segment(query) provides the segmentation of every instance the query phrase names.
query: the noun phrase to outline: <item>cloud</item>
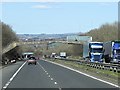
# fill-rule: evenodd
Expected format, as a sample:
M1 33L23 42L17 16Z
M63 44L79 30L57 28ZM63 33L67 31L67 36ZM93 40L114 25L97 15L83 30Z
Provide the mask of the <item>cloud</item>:
M44 9L52 8L50 6L44 5L34 5L36 6L32 6L32 8Z

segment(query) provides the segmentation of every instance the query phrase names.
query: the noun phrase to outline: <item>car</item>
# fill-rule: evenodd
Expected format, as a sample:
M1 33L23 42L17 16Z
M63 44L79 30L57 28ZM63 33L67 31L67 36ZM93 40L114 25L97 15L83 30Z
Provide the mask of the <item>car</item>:
M55 59L61 59L61 57L59 56L55 56Z
M16 60L11 60L10 62L12 63L16 63Z
M37 62L35 57L29 57L28 61L27 59L28 65L31 64L35 64L36 66Z

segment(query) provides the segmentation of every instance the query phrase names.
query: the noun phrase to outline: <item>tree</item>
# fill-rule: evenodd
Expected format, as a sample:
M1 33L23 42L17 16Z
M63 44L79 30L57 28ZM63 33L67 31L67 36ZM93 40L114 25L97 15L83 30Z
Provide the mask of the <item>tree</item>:
M0 26L2 26L2 29L1 28L0 30L2 30L2 45L3 48L9 44L15 41L18 41L18 39L15 33L9 25L5 24L2 22L0 22Z
M92 36L94 42L95 41L99 41L103 42L115 40L118 40L118 24L116 21L115 23L109 24L108 23L103 25L100 27L96 29L92 29L92 30L86 33L85 34L85 35Z
M9 25L6 24L2 22L0 22L0 38L1 36L0 41L1 46L0 44L1 47L0 48L4 48L11 43L15 41L15 42L19 40L16 34ZM7 58L9 60L10 58L10 60L15 57L16 57L20 56L18 55L20 51L20 48L17 47L4 54L2 54L2 51L0 54L2 58L1 62L2 60L3 64L5 62L5 58Z

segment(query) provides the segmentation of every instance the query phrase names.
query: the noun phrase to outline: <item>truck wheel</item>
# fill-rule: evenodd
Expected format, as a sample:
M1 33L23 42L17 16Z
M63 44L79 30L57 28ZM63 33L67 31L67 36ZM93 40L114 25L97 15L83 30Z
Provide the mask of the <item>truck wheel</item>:
M107 56L106 54L105 59L105 63L110 63L111 59L108 54Z

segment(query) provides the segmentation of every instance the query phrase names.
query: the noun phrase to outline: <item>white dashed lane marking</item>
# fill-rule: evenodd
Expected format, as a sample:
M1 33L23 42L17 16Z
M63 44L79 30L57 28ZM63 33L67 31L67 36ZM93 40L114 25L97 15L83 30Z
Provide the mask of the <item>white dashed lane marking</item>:
M54 82L54 84L57 84L57 82Z
M51 76L40 63L37 62L38 64L48 76L52 82L53 80L54 82L54 84L57 85L59 84L55 81L54 80ZM61 90L61 89L58 85L59 89L60 90Z
M46 70L45 72L47 72Z
M50 77L50 75L47 76Z
M53 78L50 79L53 80Z

